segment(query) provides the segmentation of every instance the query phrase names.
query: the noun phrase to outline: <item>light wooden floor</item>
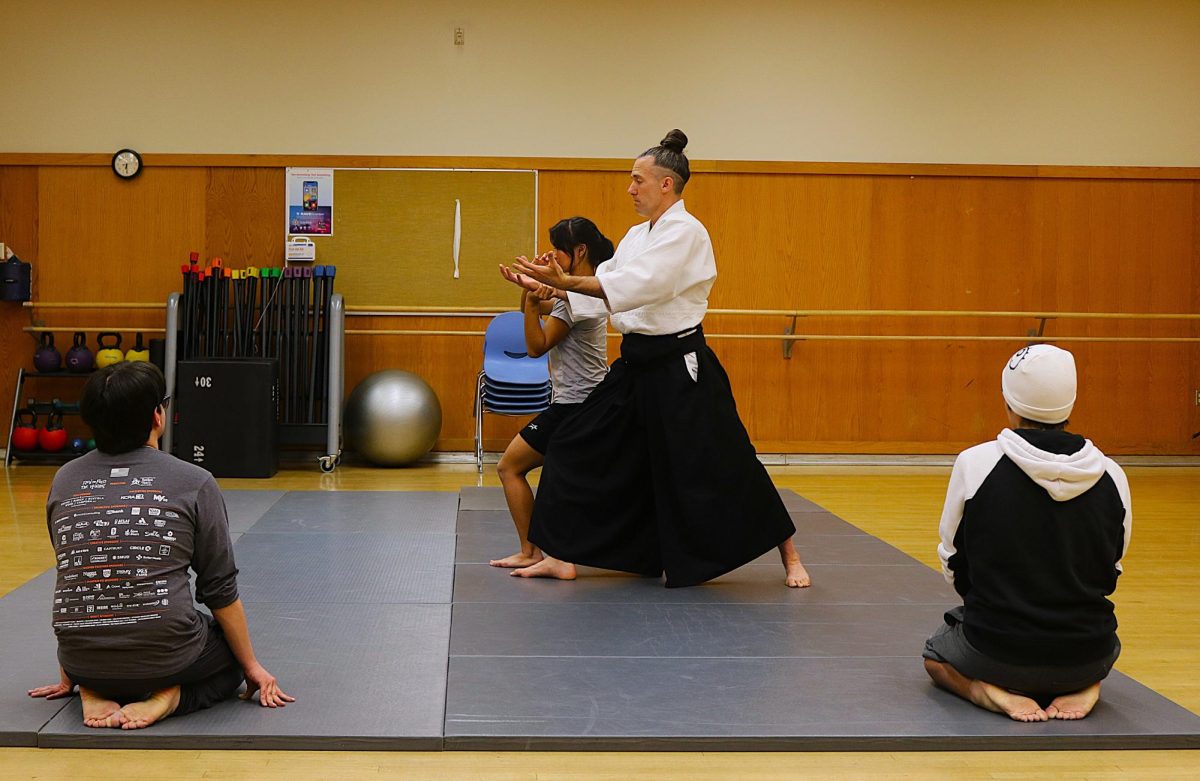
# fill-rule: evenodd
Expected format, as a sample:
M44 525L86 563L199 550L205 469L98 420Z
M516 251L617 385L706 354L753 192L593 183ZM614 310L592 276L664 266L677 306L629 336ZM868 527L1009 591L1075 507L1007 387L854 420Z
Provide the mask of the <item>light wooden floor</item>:
M97 768L122 768L121 776L147 781L159 779L231 779L281 777L294 781L321 779L438 778L669 780L856 778L901 779L1005 779L1033 777L1151 779L1200 777L1200 751L854 753L652 754L622 753L501 753L118 751L0 749L0 779L94 778ZM1116 598L1124 651L1117 668L1200 714L1200 507L1200 468L1129 468L1134 502L1134 536ZM948 468L787 467L770 469L777 484L797 491L935 568L937 528ZM0 492L0 543L0 596L48 568L53 562L44 521L44 503L52 468L20 466L6 470ZM400 470L378 470L345 466L330 476L311 471L284 471L271 480L221 480L226 489L359 490L453 490L478 483L473 466L432 465ZM54 673L54 660L47 659L47 682ZM497 485L493 472L485 476L485 484Z

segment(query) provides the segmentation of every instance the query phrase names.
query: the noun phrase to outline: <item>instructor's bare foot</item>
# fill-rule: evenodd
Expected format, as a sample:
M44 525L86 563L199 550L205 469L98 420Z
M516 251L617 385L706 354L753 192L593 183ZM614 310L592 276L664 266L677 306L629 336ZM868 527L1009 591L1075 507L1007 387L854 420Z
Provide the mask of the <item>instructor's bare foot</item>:
M806 588L811 586L811 579L805 568L798 558L794 559L796 560L784 562L786 572L785 579L785 584L790 588Z
M565 580L574 580L577 574L575 565L546 555L543 560L531 566L513 570L510 575L526 578L551 578Z
M489 564L494 567L505 568L520 568L529 567L543 561L544 557L540 552L533 554L518 553L501 559L490 560Z
M1069 720L1081 719L1087 716L1098 701L1100 694L1101 684L1098 682L1093 685L1079 691L1064 695L1055 698L1046 709L1047 716L1052 719Z
M80 686L80 692L83 709L83 721L86 726L92 728L116 728L123 725L125 718L120 706L117 702L102 697L88 689Z
M1010 692L992 684L974 679L969 685L970 700L977 705L991 711L1007 715L1014 720L1025 722L1034 722L1047 721L1049 717L1034 700L1026 696Z
M179 703L180 695L180 686L174 686L154 692L147 700L128 704L121 711L125 718L125 722L121 725L122 729L139 729L147 727L165 718L175 711Z

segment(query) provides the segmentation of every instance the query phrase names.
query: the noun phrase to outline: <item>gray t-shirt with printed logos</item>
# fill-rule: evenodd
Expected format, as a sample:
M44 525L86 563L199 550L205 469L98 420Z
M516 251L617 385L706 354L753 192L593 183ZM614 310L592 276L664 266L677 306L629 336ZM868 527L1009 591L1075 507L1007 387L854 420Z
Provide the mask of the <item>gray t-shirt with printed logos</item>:
M58 642L59 660L65 671L85 677L130 680L158 678L178 673L195 661L207 641L208 625L196 611L188 577L189 566L196 574L196 599L211 609L226 607L238 598L235 566L225 505L219 487L208 471L153 448L145 447L115 456L95 450L64 465L54 477L47 503L47 524L56 555L57 573L52 622Z
M556 300L549 315L565 323L571 329L566 337L550 351L550 368L553 384L553 402L558 403L581 403L594 387L603 380L608 370L606 333L607 317L603 316L576 320L573 316L571 307L566 301Z

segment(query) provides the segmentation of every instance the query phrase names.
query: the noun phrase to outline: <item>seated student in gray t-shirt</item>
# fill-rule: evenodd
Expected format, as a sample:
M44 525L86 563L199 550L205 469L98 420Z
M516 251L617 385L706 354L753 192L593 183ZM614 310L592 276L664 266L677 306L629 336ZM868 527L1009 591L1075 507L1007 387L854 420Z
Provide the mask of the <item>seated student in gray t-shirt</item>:
M47 503L47 523L58 564L52 619L58 643L61 682L28 691L30 696L52 699L69 695L79 685L85 725L96 728L140 729L171 715L203 709L235 693L244 677L247 700L258 692L260 705L277 708L293 701L255 657L238 589L225 505L217 483L207 471L157 449L168 405L163 375L152 363L118 363L95 372L86 383L80 403L82 417L95 433L97 449L63 466L54 477ZM188 577L189 566L196 574L196 598L212 611L212 616L196 611Z
M608 370L606 343L607 312L602 302L581 296L572 301L554 297L557 292L501 265L501 275L522 288L521 308L525 315L525 335L528 354L535 358L549 351L553 391L551 406L527 424L510 443L499 462L497 470L520 542L521 552L489 562L495 567L524 568L544 560L541 551L527 540L534 499L526 474L544 463L548 444L554 431L604 378ZM613 257L614 246L589 219L573 217L558 222L548 231L553 250L538 258L541 263L555 262L570 274L593 276L596 267Z

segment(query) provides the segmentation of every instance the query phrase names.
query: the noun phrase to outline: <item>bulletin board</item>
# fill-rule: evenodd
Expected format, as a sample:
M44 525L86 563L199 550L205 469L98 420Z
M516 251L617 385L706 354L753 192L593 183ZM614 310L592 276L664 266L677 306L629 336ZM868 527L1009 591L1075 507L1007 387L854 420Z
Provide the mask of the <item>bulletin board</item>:
M337 266L336 288L353 307L388 306L515 307L516 289L500 277L497 266L519 255L532 256L536 242L537 171L369 169L335 169L336 205L334 211L334 236L310 236L317 248L316 264ZM454 279L453 243L456 199L460 209L459 277Z

